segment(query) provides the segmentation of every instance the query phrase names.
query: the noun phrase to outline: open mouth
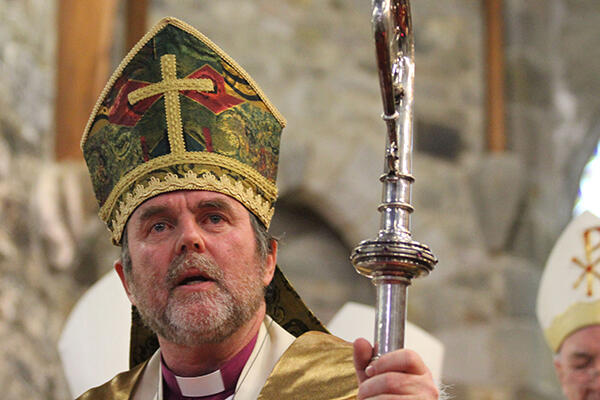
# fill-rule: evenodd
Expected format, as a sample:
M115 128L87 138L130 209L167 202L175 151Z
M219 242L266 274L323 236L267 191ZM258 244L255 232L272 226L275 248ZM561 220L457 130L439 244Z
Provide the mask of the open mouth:
M195 273L191 274L187 274L179 279L179 280L176 286L184 286L197 284L205 282L212 281L210 278L202 274L198 273Z

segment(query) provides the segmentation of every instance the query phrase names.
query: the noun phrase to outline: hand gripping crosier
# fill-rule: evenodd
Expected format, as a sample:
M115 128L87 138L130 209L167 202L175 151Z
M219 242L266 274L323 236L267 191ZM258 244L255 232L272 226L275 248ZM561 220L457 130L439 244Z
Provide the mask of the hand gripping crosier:
M377 238L363 241L352 251L351 260L357 271L371 279L377 290L374 350L375 357L404 347L404 336L407 288L413 278L428 274L438 261L427 246L411 240L410 215L414 210L410 202L410 189L414 178L411 174L412 148L414 64L414 43L409 0L373 0L373 11L372 22L384 112L382 116L387 126L387 138L384 171L379 180L383 183L382 204L377 208L381 215L380 229Z

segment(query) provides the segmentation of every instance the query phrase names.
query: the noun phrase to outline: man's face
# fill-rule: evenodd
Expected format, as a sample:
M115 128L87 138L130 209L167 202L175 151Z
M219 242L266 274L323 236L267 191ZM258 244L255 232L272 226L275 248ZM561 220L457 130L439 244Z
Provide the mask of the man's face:
M566 338L561 346L560 350L555 359L554 364L564 393L568 400L600 400L600 325L595 325L578 330Z
M204 343L221 342L257 315L259 308L264 303L264 288L271 280L275 264L275 251L264 259L258 255L255 237L248 210L233 198L219 193L204 191L177 191L159 195L145 202L134 211L127 225L128 245L131 258L132 270L129 276L120 272L130 299L137 307L145 322L160 336L171 342L188 346Z

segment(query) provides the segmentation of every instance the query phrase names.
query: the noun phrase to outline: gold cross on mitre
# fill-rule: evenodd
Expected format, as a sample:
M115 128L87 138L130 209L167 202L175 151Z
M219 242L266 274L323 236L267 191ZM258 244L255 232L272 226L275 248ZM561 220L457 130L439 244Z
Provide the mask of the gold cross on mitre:
M160 57L161 67L161 71L163 80L135 90L128 94L128 102L133 105L138 102L147 98L160 94L164 94L169 143L171 148L171 153L180 154L185 152L179 95L179 91L186 91L191 90L201 92L208 92L214 90L214 84L211 79L201 78L190 78L178 79L176 72L176 56L173 54L167 54Z
M591 233L595 231L600 233L600 227L593 228L590 228L584 231L583 236L585 255L585 262L574 256L571 261L583 270L572 287L577 288L585 278L587 286L586 294L590 297L593 295L593 285L594 277L600 280L600 274L594 269L600 262L600 257L593 259L594 254L600 247L600 242L593 244L592 242Z

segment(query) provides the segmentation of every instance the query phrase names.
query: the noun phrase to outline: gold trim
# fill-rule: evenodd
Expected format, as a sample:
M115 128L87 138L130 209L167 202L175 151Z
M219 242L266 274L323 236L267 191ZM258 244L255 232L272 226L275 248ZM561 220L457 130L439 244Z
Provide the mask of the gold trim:
M257 400L289 399L300 400L326 399L331 400L356 400L358 388L353 360L353 351L352 344L329 334L311 331L302 335L291 344L277 362L262 388Z
M277 187L253 168L236 160L216 153L200 152L186 152L182 154L168 154L151 160L145 163L139 165L120 179L114 187L103 205L100 209L99 215L103 221L108 221L111 213L119 197L124 191L142 176L150 174L153 170L179 164L193 163L225 168L233 172L242 176L249 181L249 184L257 187L265 193L265 199L273 203L277 197Z
M165 110L167 122L169 143L171 148L171 153L180 154L185 152L185 145L183 135L183 130L181 118L181 110L178 90L173 91L168 91L164 93L165 103ZM161 57L161 73L163 81L170 83L177 80L176 71L176 55L168 54Z
M205 92L214 91L214 83L209 79L201 78L197 79L187 78L182 79L177 79L176 81L168 82L163 81L152 84L136 90L128 94L128 100L132 105L143 99L159 94L161 94L167 91L192 91Z
M268 109L284 128L286 124L286 120L272 103L271 103L262 90L244 69L220 48L204 35L190 25L174 17L165 17L146 33L143 37L128 53L111 76L101 93L91 113L84 130L80 144L82 151L93 122L101 107L106 96L125 68L146 43L165 27L170 24L179 28L189 33L197 38L214 51L224 60L236 69L248 83L256 92Z
M147 186L138 185L131 191L126 194L124 200L120 202L112 223L112 238L114 243L119 243L125 225L132 212L144 201L159 194L172 191L189 189L213 191L229 195L242 203L251 211L268 227L274 211L273 206L250 188L244 186L241 182L224 175L219 178L209 172L198 174L190 170L182 177L169 173L162 179L151 177Z
M553 319L549 327L544 330L545 337L550 347L556 353L559 349L564 339L573 332L584 327L592 325L600 324L600 299L593 302L579 302L572 305L564 312Z
M168 80L170 81L164 80L160 82L153 83L147 86L138 89L128 94L128 100L132 105L146 98L163 93L167 91L186 91L191 90L201 92L207 92L215 90L212 80L205 78L199 78L195 79L191 78L181 78L183 79Z

